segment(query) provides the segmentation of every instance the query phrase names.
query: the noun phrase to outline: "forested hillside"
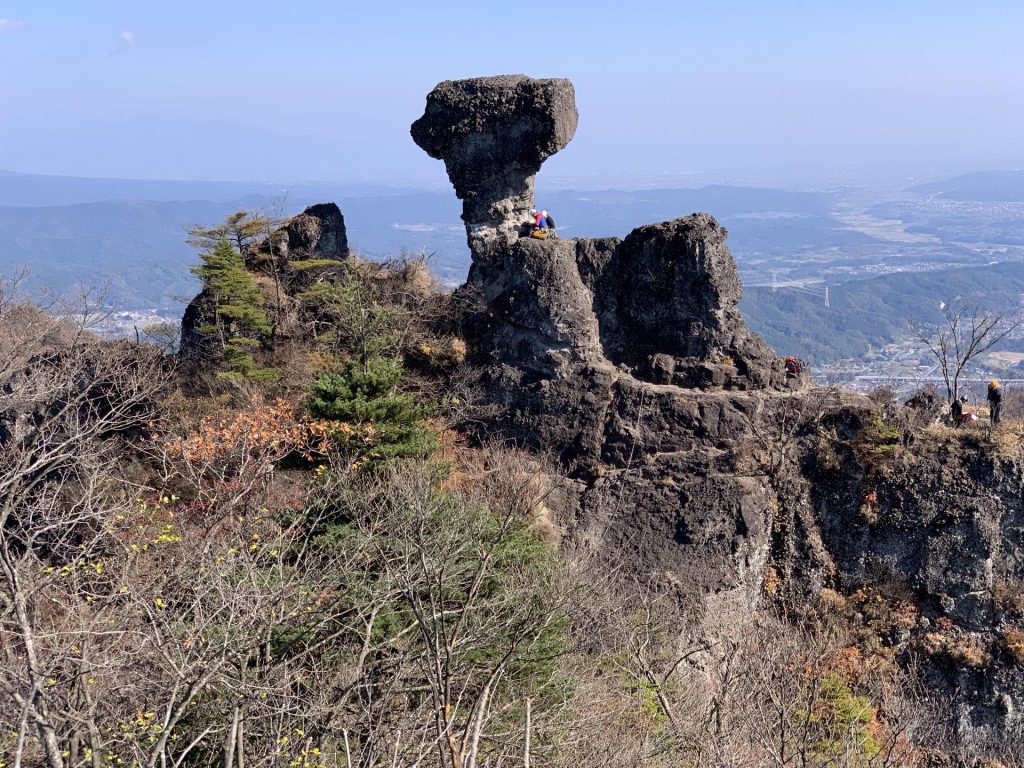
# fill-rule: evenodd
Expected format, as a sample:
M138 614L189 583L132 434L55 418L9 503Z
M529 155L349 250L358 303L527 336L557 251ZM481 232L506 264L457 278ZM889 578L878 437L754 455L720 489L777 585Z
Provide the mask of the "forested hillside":
M917 273L900 273L869 279L830 283L830 307L825 307L823 291L808 292L758 286L745 288L741 306L751 325L780 353L793 354L820 362L862 356L872 349L911 335L913 322L918 321L926 325L940 320L942 302L975 303L992 311L1019 309L1024 295L1024 265L1016 262L988 266Z

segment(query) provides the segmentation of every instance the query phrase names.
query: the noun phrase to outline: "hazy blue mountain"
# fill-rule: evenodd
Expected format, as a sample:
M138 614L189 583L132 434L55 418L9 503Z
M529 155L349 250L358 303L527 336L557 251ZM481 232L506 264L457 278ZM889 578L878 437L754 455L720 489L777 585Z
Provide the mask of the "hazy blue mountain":
M334 184L303 182L273 184L254 182L224 182L208 181L115 179L21 174L7 171L0 171L0 206L58 206L117 200L169 202L200 200L215 202L227 202L254 195L270 200L282 197L328 199L354 194L365 195L388 194L403 191L399 187L364 184Z
M194 224L213 225L232 211L252 208L293 214L313 203L334 200L342 208L352 247L367 257L379 259L405 252L429 254L432 268L446 281L454 285L465 279L469 258L460 216L461 204L449 191L409 191L392 188L297 184L283 196L283 188L225 182L145 181L38 176L5 173L0 178L0 271L9 271L20 265L31 266L35 285L65 291L76 283L109 285L111 302L128 309L156 308L172 312L180 308L174 297L194 294L197 284L188 270L197 257L184 242L185 230ZM714 186L700 189L614 190L541 192L541 205L552 212L563 236L624 236L634 227L703 210L713 212L730 230L734 249L742 269L748 253L758 257L785 252L798 257L802 249L836 247L865 237L848 231L828 216L831 200L829 195L754 188Z
M1019 242L1020 226L1003 211L983 218L971 210L948 211L946 205L895 201L871 208L877 219L903 219L908 231L937 235L939 242L895 244L849 228L831 215L836 200L831 194L742 187L712 186L699 189L607 190L538 190L539 205L554 214L561 236L624 236L637 226L702 211L712 212L730 232L729 242L747 286L743 306L752 327L762 333L776 349L824 362L839 357L854 357L906 335L908 317L925 317L956 290L1009 306L1024 292L1024 264L1003 264L955 272L919 270L952 264L991 261L984 249L974 252L965 246L973 237L995 242ZM123 310L156 309L173 318L183 310L179 297L191 297L199 287L189 270L197 256L183 240L190 225L214 225L234 210L255 209L292 215L313 202L337 201L344 215L352 248L368 258L381 259L407 252L428 254L432 268L451 286L464 281L470 261L458 202L447 188L439 191L309 184L283 187L234 183L85 179L0 173L0 232L0 271L9 272L21 264L31 267L35 286L67 291L76 284L108 286L110 303ZM832 308L825 310L822 297L809 292L755 287L776 278L784 280L829 279ZM967 187L957 182L924 194L943 194ZM917 270L863 280L877 270Z
M1015 171L995 171L977 172L912 187L909 191L922 195L934 196L941 199L982 202L1024 202L1024 169Z

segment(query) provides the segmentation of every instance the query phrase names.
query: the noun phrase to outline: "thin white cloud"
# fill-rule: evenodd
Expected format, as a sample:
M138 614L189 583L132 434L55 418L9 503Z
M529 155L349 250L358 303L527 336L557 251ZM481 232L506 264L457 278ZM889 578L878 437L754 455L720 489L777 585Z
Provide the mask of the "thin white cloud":
M22 21L14 19L4 18L0 18L0 32L14 31L22 28L26 25Z
M116 46L107 52L106 56L109 58L128 51L136 46L137 42L137 34L132 30L124 30L118 36L118 40Z

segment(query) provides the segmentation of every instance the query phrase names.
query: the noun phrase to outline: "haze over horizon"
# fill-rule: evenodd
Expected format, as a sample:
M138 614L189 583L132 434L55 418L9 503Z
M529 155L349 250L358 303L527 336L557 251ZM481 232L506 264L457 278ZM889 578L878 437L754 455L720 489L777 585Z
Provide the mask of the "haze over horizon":
M281 182L301 180L446 186L443 165L426 157L409 139L408 126L423 109L423 96L440 80L508 72L571 78L582 119L574 142L545 166L545 184L617 186L722 182L791 184L844 177L924 180L968 171L1024 167L1024 148L1017 137L1024 113L1024 48L1018 43L1024 7L1004 0L973 6L950 2L761 4L746 0L692 8L663 4L560 3L518 14L443 0L434 3L388 2L376 4L293 2L287 8L234 1L154 7L117 0L92 4L14 2L0 5L0 92L6 117L0 121L0 169L24 173L103 177Z

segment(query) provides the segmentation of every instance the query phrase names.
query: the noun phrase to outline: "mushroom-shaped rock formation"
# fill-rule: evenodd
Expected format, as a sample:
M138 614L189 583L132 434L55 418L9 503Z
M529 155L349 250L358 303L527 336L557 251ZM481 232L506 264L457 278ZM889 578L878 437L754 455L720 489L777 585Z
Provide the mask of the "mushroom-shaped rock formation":
M1024 510L1020 502L1024 459L981 457L958 439L928 440L914 448L914 461L896 461L897 450L871 436L880 416L868 399L787 377L779 358L744 322L738 308L742 286L722 228L711 215L699 213L637 228L623 239L515 238L515 229L533 203L533 173L571 138L577 122L571 83L514 76L442 83L429 95L426 114L413 127L413 136L432 156L444 159L464 209L473 261L464 293L475 295L463 323L473 360L482 370L483 394L496 406L483 432L557 456L567 478L553 517L566 530L562 545L585 553L584 562L610 562L617 569L676 593L711 640L720 626L736 627L769 590L799 601L828 584L851 590L877 574L886 583L910 588L964 627L991 636L1004 615L993 599L997 585L1024 584ZM1024 677L995 662L984 678L964 687L966 677L933 668L928 677L949 694L962 732L1019 728L1009 717L1013 698L1024 698Z
M441 82L428 96L424 115L413 124L411 131L414 141L432 157L443 160L458 197L463 201L463 219L466 224L471 248L476 252L514 239L534 204L534 177L544 161L567 145L575 133L578 119L573 85L568 79L534 79L519 74Z

